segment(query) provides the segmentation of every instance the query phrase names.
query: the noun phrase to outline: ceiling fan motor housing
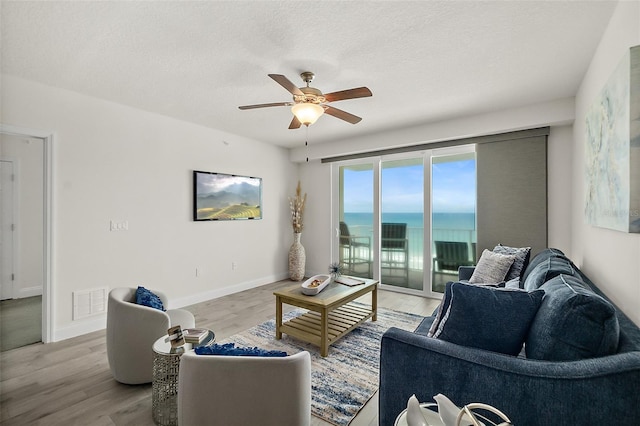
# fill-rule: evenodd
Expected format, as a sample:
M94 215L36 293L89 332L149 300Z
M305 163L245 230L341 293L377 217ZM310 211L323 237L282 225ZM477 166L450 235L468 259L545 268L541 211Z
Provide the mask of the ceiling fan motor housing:
M308 87L303 87L299 88L304 94L304 96L296 95L293 96L294 101L297 103L305 102L312 103L320 104L326 102L326 99L321 91L315 88L307 86Z

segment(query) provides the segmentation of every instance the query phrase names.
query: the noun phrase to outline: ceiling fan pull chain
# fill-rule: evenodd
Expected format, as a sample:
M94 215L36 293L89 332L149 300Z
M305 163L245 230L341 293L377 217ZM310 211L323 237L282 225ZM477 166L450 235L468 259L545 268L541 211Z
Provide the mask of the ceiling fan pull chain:
M306 126L305 144L306 152L306 161L308 164L309 160L309 156L308 139L308 134L309 128L310 127Z

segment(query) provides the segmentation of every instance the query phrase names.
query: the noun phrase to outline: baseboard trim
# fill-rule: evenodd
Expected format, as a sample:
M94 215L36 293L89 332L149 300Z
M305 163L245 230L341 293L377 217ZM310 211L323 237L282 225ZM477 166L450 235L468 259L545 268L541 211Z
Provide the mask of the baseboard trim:
M102 314L89 320L82 320L66 327L55 329L52 337L52 341L55 342L102 330L106 328L106 314Z
M228 295L255 288L278 281L288 278L288 274L284 273L283 274L275 275L241 283L209 291L188 296L169 301L169 308L174 309L196 304Z
M176 299L169 301L169 309L181 308L239 292L255 288L288 278L288 274L283 273L281 274L261 278L256 280L244 282L218 289ZM60 328L54 330L51 342L55 342L106 329L107 317L105 313L91 318L78 321L68 326Z
M43 288L42 285L37 285L29 287L20 289L19 291L18 298L24 298L36 296L42 296L43 292Z

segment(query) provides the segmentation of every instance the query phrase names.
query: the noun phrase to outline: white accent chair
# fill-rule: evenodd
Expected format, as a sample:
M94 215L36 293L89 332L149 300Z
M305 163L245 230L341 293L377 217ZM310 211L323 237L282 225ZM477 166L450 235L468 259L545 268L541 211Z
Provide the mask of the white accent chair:
M178 424L182 426L211 425L240 426L252 425L271 426L309 426L311 417L311 365L309 353L305 351L285 357L222 356L214 355L197 355L191 350L181 356L178 385Z
M167 331L171 326L179 325L183 328L193 328L195 324L195 319L192 313L186 310L179 309L163 311L153 308L136 304L136 288L114 288L109 292L108 304L106 338L108 359L111 372L116 381L126 384L140 384L152 382L154 357L152 346L155 341L162 336L167 335ZM166 295L156 290L150 290L160 297L166 310L168 302Z

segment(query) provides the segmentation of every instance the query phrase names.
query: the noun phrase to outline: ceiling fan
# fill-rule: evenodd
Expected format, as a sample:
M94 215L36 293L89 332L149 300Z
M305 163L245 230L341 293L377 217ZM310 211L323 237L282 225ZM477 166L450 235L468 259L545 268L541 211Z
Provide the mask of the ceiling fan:
M372 92L366 87L362 87L356 88L324 94L319 90L309 86L315 76L313 72L305 71L300 74L301 79L306 83L306 87L297 87L288 78L283 75L277 74L269 74L269 76L287 90L293 95L293 102L281 102L241 106L238 108L244 110L268 107L283 106L290 106L294 115L288 129L296 129L303 125L309 126L314 123L324 113L328 114L353 124L360 122L362 118L328 105L328 103L343 100L372 96Z

